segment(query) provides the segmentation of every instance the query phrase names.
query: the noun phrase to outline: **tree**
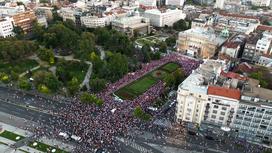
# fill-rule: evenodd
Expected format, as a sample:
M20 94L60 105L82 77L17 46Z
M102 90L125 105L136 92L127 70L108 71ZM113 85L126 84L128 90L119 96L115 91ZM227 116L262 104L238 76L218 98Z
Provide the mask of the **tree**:
M38 52L38 56L41 60L46 61L51 64L54 64L55 62L54 54L52 49L43 48L39 48Z
M115 53L109 60L107 64L107 65L109 72L108 79L112 81L114 81L120 78L125 74L128 72L128 61L126 56L119 53Z
M174 47L176 43L176 38L173 36L169 36L171 37L168 37L165 41L168 47Z
M146 63L150 62L151 58L150 59L150 54L151 50L149 45L145 44L147 45L144 45L141 49L142 56L143 58L143 62Z
M18 84L20 89L26 90L30 90L31 88L31 84L28 80L24 79L20 79Z
M9 75L4 72L0 72L0 81L4 83L9 83L10 82L10 78Z
M0 41L0 57L4 60L12 63L19 60L32 54L36 51L37 47L37 46L33 41L15 40L3 40L5 41Z
M105 88L106 86L106 80L105 79L95 78L96 79L91 79L89 83L90 85L91 90L94 92L99 92Z
M36 87L40 87L40 89L45 88L43 89L47 88L50 90L48 91L53 91L53 92L57 91L60 87L61 86L61 82L58 81L58 80L52 73L44 71L40 71L36 72L33 76L34 80L34 83Z
M79 42L79 49L75 51L76 58L77 57L83 59L87 59L89 57L90 53L92 53L95 49L95 38L94 34L93 34L89 32L84 32L81 34L81 38Z
M153 60L157 60L161 58L161 56L160 52L154 52L156 53L151 53L151 59Z
M70 80L67 84L67 88L69 92L70 95L74 95L79 89L79 87L80 83L76 77L73 77L72 80Z
M24 32L22 28L18 26L15 26L13 29L14 34L15 32L16 38L21 39L25 38L24 37Z
M167 51L167 44L164 42L160 42L159 45L159 51L163 53L166 53Z
M34 21L32 30L33 38L39 41L40 42L42 42L44 33L45 33L45 27L40 25L36 22L35 23Z
M175 87L179 87L177 86L184 80L185 76L185 75L184 71L180 68L178 69L174 72L173 73L174 80L175 84Z
M173 24L173 29L175 29L177 31L183 31L189 29L190 29L190 23L188 23L188 26L185 20L182 19L178 21Z
M150 120L151 116L143 111L141 107L139 106L137 106L134 110L133 115L138 118L142 120L146 121Z
M97 97L93 94L89 94L88 92L85 92L81 94L80 98L81 102L88 104L96 104L98 106L102 106L103 104L103 100Z
M166 86L170 87L174 87L173 86L175 83L175 79L173 75L171 74L167 74L165 78L164 79L165 84L166 82Z

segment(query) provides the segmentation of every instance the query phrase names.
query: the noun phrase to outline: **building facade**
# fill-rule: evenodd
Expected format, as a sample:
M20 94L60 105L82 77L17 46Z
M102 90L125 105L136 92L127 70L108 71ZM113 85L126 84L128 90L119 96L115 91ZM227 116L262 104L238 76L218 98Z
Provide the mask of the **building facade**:
M167 10L161 11L157 9L151 9L153 10L148 10L144 12L144 17L151 19L150 20L150 24L153 26L158 27L173 26L173 24L181 19L185 19L186 15L186 14L183 13L182 10L177 10L179 9L173 10Z
M1 37L5 38L14 36L13 29L13 19L9 17L4 17L6 18L0 18L0 37Z
M25 12L16 14L12 16L12 17L14 21L14 26L18 26L18 27L22 28L22 30L26 33L30 32L32 29L33 22L37 19L36 18L35 13L32 11L27 11Z
M186 54L192 56L200 58L209 58L213 57L217 50L226 40L226 38L222 37L218 34L211 28L207 28L197 27L179 33L178 39L177 42L177 48L178 52L181 52Z
M100 18L96 16L82 16L81 18L80 16L81 24L88 28L93 28L102 27L106 26L106 18Z
M133 36L135 32L138 32L140 34L149 34L151 30L150 29L150 22L148 18L146 18L138 16L133 16L131 17L125 17L113 20L112 23L112 28L118 31L126 33L129 36Z

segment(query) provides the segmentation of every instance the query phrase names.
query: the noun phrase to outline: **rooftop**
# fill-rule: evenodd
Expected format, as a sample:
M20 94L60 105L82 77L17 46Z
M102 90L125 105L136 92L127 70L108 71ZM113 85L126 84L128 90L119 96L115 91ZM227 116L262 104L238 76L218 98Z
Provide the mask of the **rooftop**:
M208 93L209 95L213 95L225 97L233 99L235 99L239 100L241 96L241 94L240 90L228 88L216 86L209 86L208 89Z
M245 87L243 91L242 90L242 95L253 97L254 97L267 100L272 100L272 90L267 89L260 87L259 86L259 81L255 79L252 79L250 78L247 85Z

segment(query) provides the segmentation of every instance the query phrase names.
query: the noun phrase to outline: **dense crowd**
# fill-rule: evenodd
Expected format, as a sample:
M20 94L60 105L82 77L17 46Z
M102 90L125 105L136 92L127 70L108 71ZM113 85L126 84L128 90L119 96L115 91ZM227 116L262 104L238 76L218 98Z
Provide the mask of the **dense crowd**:
M79 152L90 152L89 148L106 148L118 152L118 145L114 138L117 135L125 136L128 132L129 129L135 128L144 127L143 123L139 120L133 117L132 113L136 106L140 106L144 109L148 107L163 91L164 87L163 81L159 81L144 93L133 100L116 101L112 93L144 75L149 72L167 63L172 62L179 63L186 75L190 74L192 70L196 69L201 62L194 59L189 58L182 55L170 54L158 60L150 62L151 63L142 64L142 68L126 75L121 79L114 83L108 84L104 90L96 95L104 101L102 108L95 105L87 105L81 103L78 97L74 97L70 99L70 102L64 105L60 104L48 106L42 104L42 99L34 102L47 110L51 108L51 113L58 114L53 118L45 119L40 122L42 128L36 129L37 136L41 135L58 136L59 132L64 132L70 135L75 135L81 137L82 141L76 150ZM59 97L55 97L55 100L62 101Z
M105 90L97 94L97 96L104 100L104 105L100 107L93 105L88 105L82 104L76 96L66 107L62 107L57 113L62 116L51 120L51 126L54 130L56 135L60 132L66 132L81 137L82 141L80 147L78 150L83 152L93 147L98 148L103 147L118 152L118 148L114 136L119 135L126 135L129 129L139 126L141 123L139 120L134 118L132 114L135 107L140 106L144 108L148 107L152 101L156 98L163 92L164 86L163 82L159 81L144 93L133 100L116 101L112 94L115 91L141 77L145 74L169 62L175 62L179 63L187 75L191 73L191 71L199 66L200 62L196 60L185 57L181 55L172 54L164 57L162 59L145 64L143 64L141 69L133 73L129 73L115 83L108 84Z

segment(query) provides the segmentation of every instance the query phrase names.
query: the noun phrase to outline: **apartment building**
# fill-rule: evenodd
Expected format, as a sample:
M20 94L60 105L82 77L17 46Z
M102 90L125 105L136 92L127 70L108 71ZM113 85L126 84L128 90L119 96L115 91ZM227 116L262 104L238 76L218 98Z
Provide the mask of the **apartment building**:
M166 0L165 3L167 5L175 6L179 6L179 7L184 5L185 0Z
M0 19L0 37L1 37L5 38L14 36L13 29L13 19L9 17L3 17L1 18Z
M139 0L139 4L142 6L147 7L156 7L157 3L157 0Z
M213 79L220 76L221 70L227 70L228 68L225 62L223 61L211 60L207 60L202 64L200 65L198 69L195 70L179 85L177 93L176 120L178 122L189 122L197 124L201 124L201 123L204 119L205 110L209 107L211 101L212 95L211 95L210 99L208 93L209 84ZM211 87L210 90L211 92ZM210 117L211 119L211 114Z
M131 17L125 17L116 19L112 21L112 28L118 31L126 33L129 36L133 36L135 32L138 32L140 34L149 34L151 30L150 29L150 22L148 18L146 18L138 16L133 16Z
M25 12L16 14L12 16L12 17L14 21L14 26L17 26L22 28L25 33L31 32L33 23L36 19L35 13L32 11L27 11Z
M182 10L178 10L178 9L173 10L167 9L169 10L165 10L151 9L153 10L149 10L145 11L143 16L146 18L150 19L150 24L153 26L158 27L173 26L173 24L181 19L185 19L186 15L186 14L183 13Z
M248 83L247 83L242 91L241 99L239 105L232 128L236 130L238 137L243 138L248 141L251 141L256 143L260 143L266 145L271 145L272 139L272 94L271 96L272 90L265 89L259 86L259 81L253 79L249 79Z
M245 35L237 34L239 35L235 35L227 40L222 47L221 52L220 50L220 54L224 54L232 58L238 58L238 56L240 56L244 48L244 46L246 41L246 37Z
M226 38L221 36L218 34L211 28L196 27L179 33L178 39L177 42L177 51L180 52L184 53L191 56L201 58L208 58L213 57L219 47L221 47L226 40Z
M82 16L81 18L80 16L81 24L88 28L93 28L102 27L106 26L106 18L104 17L98 18L100 17L94 16Z
M244 61L252 63L255 63L257 60L255 56L256 50L256 44L259 39L260 37L261 39L261 35L258 33L251 33L248 38L246 42L242 56L241 60L242 59Z

